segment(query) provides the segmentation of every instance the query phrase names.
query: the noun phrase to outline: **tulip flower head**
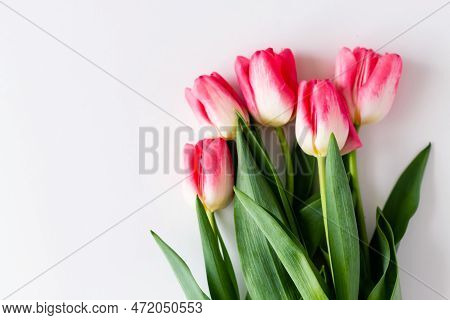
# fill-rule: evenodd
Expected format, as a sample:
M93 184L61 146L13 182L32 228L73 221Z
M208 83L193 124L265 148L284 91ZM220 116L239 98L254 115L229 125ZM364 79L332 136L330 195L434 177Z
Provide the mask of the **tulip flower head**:
M188 102L201 125L213 128L211 137L221 137L227 139L233 139L235 135L237 120L236 112L239 112L248 122L248 114L241 101L240 97L224 78L222 78L219 74L214 72L210 76L205 75L198 77L195 81L192 89L186 87L185 96Z
M194 200L196 195L200 198L206 209L212 212L226 207L232 198L233 194L234 177L231 153L226 142L223 138L216 138L214 139L206 139L199 141L196 145L186 144L184 150L184 157L186 169L188 170L188 176L186 185L188 193L189 200Z
M279 127L284 125L290 121L295 115L295 111L297 103L297 75L294 57L290 49L284 49L279 53L275 53L270 47L269 49L258 51L253 54L250 59L241 56L237 57L235 64L235 69L241 90L246 101L249 111L255 120L261 124L274 127Z
M377 122L384 118L392 106L397 89L402 70L402 60L400 56L396 54L388 54L380 55L372 50L358 47L352 51L347 48L342 48L337 56L335 70L335 84L344 96L348 105L353 121L357 126Z
M302 81L299 86L298 101L298 106L296 122L296 136L299 144L303 151L308 154L317 157L323 157L327 154L329 139L333 132L342 155L360 147L361 143L358 135L351 121L347 107L343 98L330 80L312 80L310 81Z

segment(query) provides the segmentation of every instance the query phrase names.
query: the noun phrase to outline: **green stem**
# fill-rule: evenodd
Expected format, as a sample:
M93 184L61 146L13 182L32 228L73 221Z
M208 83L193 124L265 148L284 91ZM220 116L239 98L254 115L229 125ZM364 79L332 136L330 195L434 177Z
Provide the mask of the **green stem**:
M328 230L327 206L326 203L326 188L325 167L325 163L326 157L317 157L318 166L319 180L320 191L322 211L323 218L324 222L324 226L326 238L330 268L332 276L334 283L334 276L332 264L330 246Z
M214 216L214 212L210 211L206 208L205 209L206 213L209 221L213 230L213 231L217 236L217 227Z
M355 210L358 229L359 235L361 240L367 245L368 243L368 239L366 227L365 222L365 218L363 205L360 188L359 181L357 165L357 157L356 150L351 152L348 156L349 168L351 182L356 199L355 200Z
M285 165L286 189L287 197L290 204L292 204L293 200L294 188L294 171L291 153L290 154L290 149L288 144L282 127L278 127L275 129L279 140L281 149L283 154Z
M357 165L357 154L355 150L348 154L348 166L350 174L350 177L352 188L354 195L355 209L355 213L358 230L359 237L360 241L361 259L361 279L365 282L370 281L371 277L370 265L369 256L369 245L367 232L366 228L365 217L359 182L358 172Z

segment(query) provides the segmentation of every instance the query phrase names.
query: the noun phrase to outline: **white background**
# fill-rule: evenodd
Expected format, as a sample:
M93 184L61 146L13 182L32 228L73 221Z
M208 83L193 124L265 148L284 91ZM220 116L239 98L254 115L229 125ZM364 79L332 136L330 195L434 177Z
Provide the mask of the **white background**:
M411 223L399 251L403 298L436 299L450 296L449 213L450 175L447 165L450 155L449 125L450 115L450 5L416 25L422 19L443 5L444 1L166 1L0 1L0 298L5 297L60 261L56 266L12 295L16 299L128 299L183 298L182 293L167 263L150 236L149 230L154 229L184 257L202 286L206 288L196 217L193 210L185 204L179 184L119 224L114 225L181 180L184 176L175 170L175 154L183 146L173 143L173 133L181 124L132 90L137 91L183 122L195 128L197 124L184 99L183 91L200 74L217 71L235 84L233 65L236 54L249 55L257 49L291 47L297 57L299 79L332 77L334 57L341 46L364 46L402 54L404 69L395 106L383 122L363 128L360 161L363 196L371 230L376 206L382 206L396 178L413 156L431 140L433 146L423 185L420 208ZM160 167L153 175L139 175L139 126L160 129L168 126L172 135L167 137L169 156L164 156L161 136ZM218 215L226 237L232 246L232 210L225 210ZM65 257L87 243L88 244L63 261ZM75 53L53 37L73 48ZM163 163L170 169L164 173Z

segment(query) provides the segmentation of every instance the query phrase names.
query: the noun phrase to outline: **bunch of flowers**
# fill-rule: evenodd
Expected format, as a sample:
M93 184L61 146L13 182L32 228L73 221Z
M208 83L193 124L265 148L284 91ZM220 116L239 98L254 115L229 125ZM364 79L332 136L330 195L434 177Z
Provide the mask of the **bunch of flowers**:
M151 233L166 256L187 298L196 299L401 299L396 253L410 219L418 208L421 182L430 150L430 144L418 154L400 176L382 208L376 210L376 229L370 239L366 230L365 217L358 178L356 150L363 145L358 134L362 126L379 121L385 117L393 104L402 70L402 60L398 54L380 54L365 48L343 49L337 55L334 79L298 81L294 56L289 48L277 53L270 49L255 52L250 58L236 57L235 70L243 98L217 73L201 76L185 92L187 101L202 124L212 128L215 136L200 141L195 145L186 144L184 152L188 172L187 185L192 199L196 198L196 206L202 242L209 295L200 288L185 262L156 233ZM229 204L233 197L236 241L245 287L239 290L233 265L215 219L215 214ZM278 137L284 161L284 180L277 172L260 135L261 126L274 128ZM295 119L296 145L291 149L285 136L286 125Z

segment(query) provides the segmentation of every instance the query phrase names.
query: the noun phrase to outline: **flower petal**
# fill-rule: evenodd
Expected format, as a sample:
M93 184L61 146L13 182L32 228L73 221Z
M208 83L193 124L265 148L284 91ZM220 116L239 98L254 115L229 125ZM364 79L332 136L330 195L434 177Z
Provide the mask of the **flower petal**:
M346 143L345 144L341 151L342 156L343 155L348 153L361 147L362 147L362 143L361 142L358 134L353 124L350 120L349 123L349 131Z
M246 101L247 107L252 116L260 123L259 115L254 98L253 90L250 85L249 78L249 59L241 56L237 56L235 63L235 71L238 81L241 90Z
M298 143L304 152L308 154L313 156L317 156L315 150L314 143L315 123L313 119L313 112L311 102L312 90L316 81L312 81L301 81L299 86L298 99L298 104L295 129L296 135Z
M355 79L357 67L357 62L355 57L352 51L344 46L340 51L336 59L335 70L335 77L334 82L336 86L342 93L346 101L352 119L356 119L355 118L357 112L356 107L353 101L353 86Z
M291 118L296 106L296 95L286 83L282 77L280 68L276 61L275 57L271 54L265 51L257 51L252 57L250 61L249 72L249 76L250 84L253 90L255 100L259 113L259 118L263 124L277 127L286 124Z
M195 196L200 193L199 185L200 177L200 173L198 163L199 156L196 151L196 147L190 144L186 144L183 151L184 159L184 169L188 175L184 183L185 187L184 189L186 197L189 203L191 203L195 200Z
M233 96L215 77L201 76L195 80L193 91L203 105L210 120L224 138L233 138L237 119L235 114L236 110L240 110L241 108L238 101Z
M332 132L334 134L340 151L344 147L349 131L349 121L347 111L342 99L333 85L330 80L322 80L317 82L313 90L312 97L312 102L314 106L316 115L315 118L316 124L315 147L319 156L326 156L330 137Z
M202 171L201 180L202 178L203 192L203 196L202 200L209 210L214 211L226 207L232 197L233 193L234 175L233 171L231 155L225 140L220 138L218 139L209 139L203 140L203 152L201 161Z
M186 88L185 91L185 97L193 112L196 117L201 124L205 125L209 125L212 123L211 122L208 116L202 103L195 97L190 88Z
M357 69L355 82L354 87L355 91L356 90L365 84L368 78L369 78L378 62L380 55L375 52L371 49L367 49L358 47L353 51L357 64Z
M387 54L380 57L370 76L364 85L359 89L357 97L357 103L360 109L361 119L361 124L366 124L376 122L382 119L389 111L393 103L396 93L402 69L402 61L400 56L395 54Z
M211 73L211 77L215 78L223 87L226 91L227 91L233 96L237 103L236 107L236 111L240 113L244 118L247 122L249 122L249 118L247 110L243 107L244 105L241 98L226 80L216 72Z
M226 91L230 93L237 102L242 103L241 99L236 92L231 86L221 75L216 72L212 72L214 73L211 73L210 77L216 80Z
M296 64L293 53L290 49L286 48L281 51L277 56L280 61L280 65L282 74L285 81L292 91L296 92L298 88L297 73L296 68Z

